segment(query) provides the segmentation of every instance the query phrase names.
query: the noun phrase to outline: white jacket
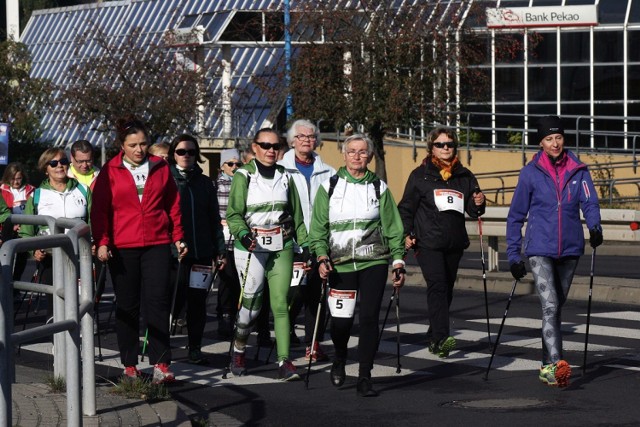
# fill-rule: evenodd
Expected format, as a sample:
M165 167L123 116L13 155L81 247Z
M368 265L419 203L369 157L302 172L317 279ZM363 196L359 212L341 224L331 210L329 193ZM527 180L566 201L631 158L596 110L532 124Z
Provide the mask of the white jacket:
M311 218L313 209L313 203L318 189L323 182L327 181L330 177L336 173L335 169L329 165L325 164L317 153L312 154L314 158L313 171L310 181L310 185L308 185L305 177L297 168L295 162L295 150L292 149L285 153L283 159L277 163L284 166L288 173L292 176L299 194L300 201L303 212L304 222L308 231L310 227Z

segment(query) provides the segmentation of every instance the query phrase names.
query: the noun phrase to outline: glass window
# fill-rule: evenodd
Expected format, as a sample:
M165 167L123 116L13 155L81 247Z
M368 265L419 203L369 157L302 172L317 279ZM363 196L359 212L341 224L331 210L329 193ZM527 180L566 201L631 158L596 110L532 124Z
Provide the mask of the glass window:
M569 6L570 5L591 5L595 4L595 0L566 0L565 3L565 5Z
M590 89L589 66L566 66L561 68L561 101L588 101L590 98Z
M594 66L594 100L623 100L623 73L624 71L622 66L616 66L609 65L605 66Z
M529 50L529 63L539 64L543 63L548 64L555 64L557 61L557 34L555 33L541 32L543 33L539 33L540 39L537 45Z
M623 121L616 117L622 117L624 112L622 104L614 104L609 103L605 104L596 104L594 107L594 116L615 116L617 119L594 119L594 127L598 132L594 139L594 144L596 148L603 149L622 149L624 146L624 139L621 134L623 131ZM581 137L580 146L591 144L588 137L584 139L589 142L584 144Z
M599 23L623 23L625 18L627 8L628 0L617 0L613 1L609 0L610 1L600 1L598 7Z
M628 62L640 62L640 31L634 31L630 30L627 32L628 38ZM640 1L637 2L640 4Z
M495 87L496 99L498 102L509 101L522 101L524 98L524 70L520 67L506 67L502 68L496 68L496 81L500 83Z
M562 4L562 0L533 0L533 2L532 6L536 7L537 6L559 6Z
M183 19L178 28L191 28L194 24L198 18L198 15L188 15L183 18Z
M513 49L510 47L516 42L518 46L521 46L523 41L523 35L513 33L509 34L496 34L495 38L496 60L497 63L524 63L524 52L520 49L515 48Z
M567 31L565 32L561 32L561 63L590 63L589 41L590 37L588 32L571 32Z
M640 22L640 1L636 0L632 2L632 3L629 16L629 22L632 23L636 23Z
M529 0L501 0L499 6L497 6L502 8L506 7L528 7L529 5Z
M528 95L530 101L556 101L557 76L557 72L555 67L528 67Z
M628 99L630 103L636 102L640 104L640 65L630 65L627 67L628 77Z
M594 32L594 59L596 63L609 62L616 62L623 63L623 34L621 30L617 30L615 31L598 31Z

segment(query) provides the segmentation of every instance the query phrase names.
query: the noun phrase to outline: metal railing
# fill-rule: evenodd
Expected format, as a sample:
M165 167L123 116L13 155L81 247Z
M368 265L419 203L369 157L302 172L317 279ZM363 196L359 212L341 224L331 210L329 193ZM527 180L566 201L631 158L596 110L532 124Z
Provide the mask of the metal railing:
M5 227L13 223L46 226L51 230L52 235L9 240L0 247L0 266L1 270L0 293L0 420L12 420L11 385L15 380L15 366L13 360L14 345L54 335L54 376L65 378L67 402L67 422L69 426L81 426L83 414L91 416L96 414L95 387L95 356L93 326L93 295L92 262L89 226L83 221L63 218L57 219L48 216L12 215ZM53 298L53 322L19 332L14 332L13 311L13 288L20 290L50 294ZM52 249L53 282L52 286L12 280L13 264L16 253L37 249ZM82 333L82 359L80 353L80 318ZM80 282L80 294L77 290Z

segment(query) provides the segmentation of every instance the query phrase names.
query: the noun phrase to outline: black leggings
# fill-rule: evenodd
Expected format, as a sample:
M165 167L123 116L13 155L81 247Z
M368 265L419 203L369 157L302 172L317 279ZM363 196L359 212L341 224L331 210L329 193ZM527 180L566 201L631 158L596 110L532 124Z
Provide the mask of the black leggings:
M112 250L113 257L108 261L116 298L116 329L121 361L125 367L136 365L139 345L139 326L141 299L141 293L145 299L148 340L149 360L150 364L163 363L170 364L171 358L169 331L169 314L171 301L170 276L170 245L158 245L138 248Z
M376 265L357 272L343 273L332 272L328 281L331 288L339 290L357 290L359 299L359 343L358 347L359 369L359 377L365 377L369 378L377 348L377 342L379 331L379 314L388 274L388 265ZM347 347L351 329L354 322L354 318L339 318L333 317L331 323L331 336L334 344L336 359L347 359Z

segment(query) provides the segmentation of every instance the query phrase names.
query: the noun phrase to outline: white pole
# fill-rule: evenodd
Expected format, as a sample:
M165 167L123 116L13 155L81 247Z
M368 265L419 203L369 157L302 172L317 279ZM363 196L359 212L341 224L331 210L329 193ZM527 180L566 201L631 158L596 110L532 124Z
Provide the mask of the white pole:
M19 0L6 0L6 29L7 39L10 40L19 41L20 36L19 19Z

